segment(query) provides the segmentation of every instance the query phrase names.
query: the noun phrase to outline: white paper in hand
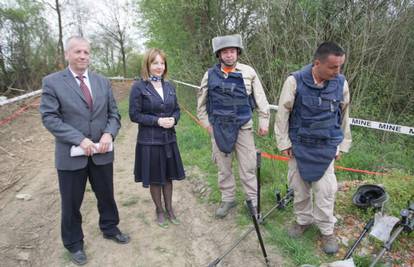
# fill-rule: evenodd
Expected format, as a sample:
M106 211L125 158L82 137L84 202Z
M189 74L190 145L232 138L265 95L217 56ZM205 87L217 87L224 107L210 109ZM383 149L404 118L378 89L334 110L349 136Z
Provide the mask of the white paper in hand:
M79 146L72 146L70 150L70 156L73 157L80 156L84 156L85 154L84 150ZM113 150L113 143L110 143L108 151L109 152ZM95 146L99 148L100 144L99 143L95 143ZM97 154L98 152L94 150L93 149L93 154Z

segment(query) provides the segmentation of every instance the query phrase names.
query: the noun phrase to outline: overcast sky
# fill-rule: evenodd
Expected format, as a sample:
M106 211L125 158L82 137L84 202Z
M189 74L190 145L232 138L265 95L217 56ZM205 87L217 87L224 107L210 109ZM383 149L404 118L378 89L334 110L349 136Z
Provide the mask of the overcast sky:
M70 36L78 34L78 21L82 21L82 29L84 36L88 37L100 31L99 27L96 23L106 23L111 16L118 10L121 24L128 24L127 32L129 37L135 45L135 49L139 51L143 50L146 39L142 27L140 30L135 24L139 16L134 6L125 9L121 8L127 6L127 0L60 0L62 4L62 14L64 40ZM52 8L48 7L45 10L45 16L52 27L56 36L58 35L58 28L57 13ZM55 0L46 0L42 1L55 5Z

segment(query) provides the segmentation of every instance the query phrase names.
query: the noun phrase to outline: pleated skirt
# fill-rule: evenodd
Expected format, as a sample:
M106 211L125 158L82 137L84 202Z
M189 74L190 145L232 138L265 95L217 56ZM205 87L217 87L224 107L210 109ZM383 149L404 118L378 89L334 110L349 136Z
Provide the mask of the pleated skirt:
M149 185L164 185L167 181L176 180L183 180L185 177L185 173L177 143L176 142L164 145L146 145L137 143L135 153L135 161L134 168L135 182L142 182L143 187L149 187Z

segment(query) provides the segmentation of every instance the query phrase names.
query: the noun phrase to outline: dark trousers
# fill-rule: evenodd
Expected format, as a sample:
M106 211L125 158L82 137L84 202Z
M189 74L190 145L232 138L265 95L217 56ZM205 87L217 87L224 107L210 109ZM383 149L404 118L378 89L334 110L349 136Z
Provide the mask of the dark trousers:
M83 200L86 184L88 178L97 199L97 205L99 213L99 227L104 234L111 235L115 235L120 232L117 226L119 222L119 217L117 207L114 199L113 184L113 163L102 165L95 165L90 157L87 166L83 169L71 171L58 170L59 186L61 197L62 218L61 219L61 233L64 246L71 252L75 252L83 248L83 244L82 219L80 208Z

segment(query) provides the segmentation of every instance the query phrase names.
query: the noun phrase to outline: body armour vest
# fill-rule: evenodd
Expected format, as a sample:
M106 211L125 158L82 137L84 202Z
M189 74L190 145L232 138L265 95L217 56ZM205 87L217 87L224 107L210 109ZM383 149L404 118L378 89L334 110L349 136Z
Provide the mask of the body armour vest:
M221 65L219 64L208 70L208 95L207 108L209 121L212 126L215 140L219 150L227 154L232 152L236 143L238 134L240 128L252 118L252 107L250 103L249 94L248 96L242 75L243 74L235 72L229 73L227 78L225 78L221 70Z
M297 84L296 95L293 109L290 115L289 122L289 137L292 143L293 154L297 162L298 169L301 176L305 181L311 182L318 181L323 175L336 155L338 145L343 141L343 133L341 128L342 114L340 103L343 99L343 88L345 80L344 76L340 74L325 83L324 87L318 87L314 84L314 80L312 74L312 65L307 65L302 70L292 73L296 80Z

